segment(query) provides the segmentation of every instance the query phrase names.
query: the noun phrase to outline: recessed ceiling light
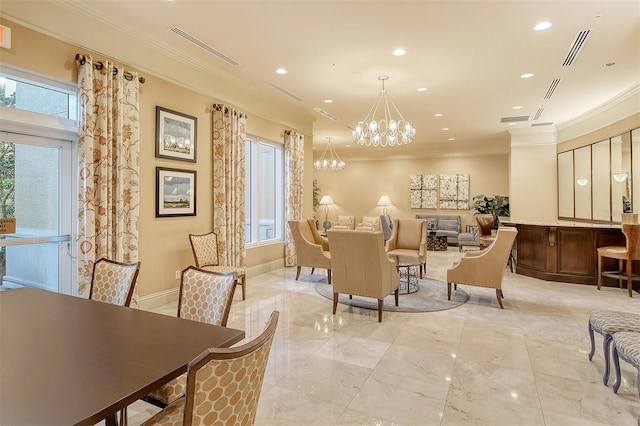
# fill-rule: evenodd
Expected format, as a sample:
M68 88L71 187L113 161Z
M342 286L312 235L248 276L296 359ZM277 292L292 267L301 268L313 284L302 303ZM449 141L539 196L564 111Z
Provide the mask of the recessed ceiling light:
M520 105L516 105L518 106L514 106L513 109L516 110L524 108Z
M447 131L450 129L447 127L442 128L443 131Z
M402 56L406 54L406 50L402 48L398 48L394 50L393 53L394 56Z
M534 30L538 31L545 30L551 27L553 25L549 22L545 21L541 22L539 22L539 23L535 25Z
M609 62L611 63L607 63L600 65L605 68L610 67L612 67L616 65L616 63L614 62Z
M286 69L282 68L278 68L275 72L282 75L287 74L288 71Z
M427 88L423 87L419 87L421 88L415 89L419 92L423 92L427 91Z
M435 113L434 116L437 117L441 117L444 115L441 113Z
M514 122L509 123L510 126L516 125L518 123Z
M524 79L533 77L535 75L532 73L524 73L526 74L522 74L521 77L522 78Z
M455 141L455 138L450 138L447 140L451 141Z
M345 147L352 147L350 146L352 145L349 144L345 145Z
M335 102L331 99L326 99L322 102L327 103L332 103Z

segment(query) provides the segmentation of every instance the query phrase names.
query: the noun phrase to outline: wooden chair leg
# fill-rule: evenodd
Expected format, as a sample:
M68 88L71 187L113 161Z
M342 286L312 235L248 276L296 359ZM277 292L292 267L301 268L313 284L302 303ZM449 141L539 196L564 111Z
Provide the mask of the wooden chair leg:
M378 322L382 322L383 309L383 305L384 303L383 299L378 299Z
M627 260L626 261L626 267L627 281L627 285L628 293L629 297L632 297L632 270L633 262L631 259Z
M242 294L242 300L246 300L246 275L243 275L241 280Z
M588 330L590 338L591 347L590 351L588 355L588 359L591 361L595 352L595 348L594 331L591 322L589 322L588 326Z
M400 288L396 289L394 293L395 293L395 306L398 306L399 304L399 289Z
M449 282L448 281L447 286L448 300L451 300L451 283Z
M500 289L496 289L496 294L499 305L500 305L501 309L504 309L500 293Z
M311 275L313 275L315 270L315 267L312 267L311 271Z
M598 258L598 275L597 286L597 290L600 290L602 285L602 256L599 255Z
M335 315L338 303L339 293L333 293L333 314Z
M328 283L331 284L332 282L331 269L329 269L327 270L328 276Z
M301 266L297 266L296 279L297 281L299 278L299 277L301 270Z

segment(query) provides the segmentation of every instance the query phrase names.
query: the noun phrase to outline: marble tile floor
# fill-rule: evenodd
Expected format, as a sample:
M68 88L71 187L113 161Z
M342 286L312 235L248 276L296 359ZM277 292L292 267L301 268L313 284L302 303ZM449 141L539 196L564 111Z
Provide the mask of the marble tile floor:
M377 323L377 312L339 305L336 315L332 315L332 302L318 295L313 288L317 282L326 283L324 270L309 275L310 269L304 267L299 281L295 281L295 268L284 268L248 278L247 301L235 296L228 326L246 330L248 340L259 334L272 310L280 310L280 319L266 374L257 415L257 425L592 425L636 425L640 409L635 369L622 361L623 382L618 394L613 394L614 371L607 388L602 384L603 364L601 336L596 334L596 355L591 363L587 357L589 349L588 318L590 309L612 309L640 313L640 294L628 297L625 289L607 288L598 291L592 286L547 282L507 272L503 284L505 310L499 309L494 290L468 286L461 287L471 296L466 304L450 310L428 313L403 313L385 312L382 323ZM431 278L446 281L446 269L461 256L456 247L444 252L429 252L427 274ZM142 401L129 407L129 424L139 424L158 410ZM156 312L175 315L176 305L159 307Z

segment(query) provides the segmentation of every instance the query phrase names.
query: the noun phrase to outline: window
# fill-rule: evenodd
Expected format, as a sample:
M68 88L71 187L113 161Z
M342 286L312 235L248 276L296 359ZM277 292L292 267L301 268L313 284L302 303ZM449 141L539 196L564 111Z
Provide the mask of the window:
M261 140L248 135L246 142L246 197L245 201L246 217L245 227L246 233L246 243L257 243L275 240L282 240L284 223L283 216L283 152L282 145Z

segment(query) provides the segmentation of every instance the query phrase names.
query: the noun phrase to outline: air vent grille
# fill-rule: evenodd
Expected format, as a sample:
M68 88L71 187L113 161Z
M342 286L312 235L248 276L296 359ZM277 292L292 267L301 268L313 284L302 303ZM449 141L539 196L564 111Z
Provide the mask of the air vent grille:
M555 78L551 83L544 97L545 100L550 99L554 93L557 87L560 82L560 80L559 78Z
M529 116L515 116L511 117L502 117L501 119L501 123L521 122L530 120L529 119Z
M583 30L579 32L574 41L570 47L562 65L562 67L571 66L582 49L589 35L591 30L589 29L587 30Z
M171 27L170 30L171 31L189 41L201 48L207 51L217 57L234 66L239 66L240 63L225 55L219 51L210 46L198 39L177 27Z
M315 111L319 113L325 117L333 121L337 121L338 120L337 117L334 116L321 108L317 107L315 107L314 110Z
M553 122L543 122L541 123L534 123L530 126L533 127L548 126L553 125Z
M294 99L299 102L303 101L303 99L297 96L283 88L276 84L272 82L269 82L268 85L273 88L290 97Z
M534 121L537 121L543 113L544 111L544 107L540 107L536 112L533 118Z

